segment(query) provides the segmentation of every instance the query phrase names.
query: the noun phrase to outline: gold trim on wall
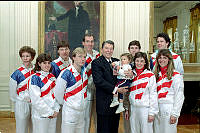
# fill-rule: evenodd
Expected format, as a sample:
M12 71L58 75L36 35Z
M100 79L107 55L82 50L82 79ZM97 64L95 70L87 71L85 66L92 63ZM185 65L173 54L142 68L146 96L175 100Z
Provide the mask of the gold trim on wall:
M45 36L45 1L42 1L37 4L39 4L38 7L38 25L39 23L38 28L38 54L42 53L44 52ZM106 31L105 33L106 25L106 2L104 2L100 1L100 30L99 39L100 41L99 48L101 48L101 45L106 38Z
M38 54L40 54L44 52L45 36L45 2L43 1L41 2L39 2L38 9Z
M150 14L149 12L150 15L149 20L150 18L149 23L150 21L149 25L150 29L149 27L149 51L148 52L150 58L150 56L153 52L153 48L154 38L153 39L154 33L154 2L152 1L150 1Z
M100 42L99 47L101 50L101 45L106 38L106 2L100 2L100 35L99 39L100 37Z

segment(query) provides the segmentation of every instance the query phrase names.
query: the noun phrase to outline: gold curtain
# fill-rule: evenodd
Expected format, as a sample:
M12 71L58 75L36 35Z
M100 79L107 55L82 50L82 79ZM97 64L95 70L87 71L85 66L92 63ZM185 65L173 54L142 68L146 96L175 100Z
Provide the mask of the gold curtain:
M163 21L164 27L164 33L167 33L167 30L171 28L172 28L172 38L171 39L173 43L174 39L174 33L176 29L177 25L177 16L172 16L174 17L165 18L167 19Z
M193 33L193 40L195 47L195 51L194 53L190 53L190 61L188 62L192 63L196 63L197 61L197 48L198 32L198 24L200 20L200 3L198 4L194 7L195 8L190 9L191 14L190 19L190 41L192 38L192 31Z

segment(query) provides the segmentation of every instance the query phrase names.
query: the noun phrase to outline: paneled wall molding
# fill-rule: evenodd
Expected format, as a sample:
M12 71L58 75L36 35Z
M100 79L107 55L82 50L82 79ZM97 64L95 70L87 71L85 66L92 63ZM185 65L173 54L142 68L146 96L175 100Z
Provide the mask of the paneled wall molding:
M115 43L115 48L113 56L119 58L121 53L128 52L128 46L129 42L135 40L139 40L142 48L141 51L147 52L149 48L149 19L150 19L149 15L150 9L150 2L148 1L122 1L118 2L106 2L106 40L110 39L114 41Z
M22 62L21 61L18 53L20 48L23 46L29 46L33 47L37 52L38 50L38 2L36 1L26 1L28 2L20 1L6 1L0 3L0 56L0 60L1 58L0 67L0 111L4 110L13 111L13 104L10 100L9 95L9 83L10 75L20 66Z

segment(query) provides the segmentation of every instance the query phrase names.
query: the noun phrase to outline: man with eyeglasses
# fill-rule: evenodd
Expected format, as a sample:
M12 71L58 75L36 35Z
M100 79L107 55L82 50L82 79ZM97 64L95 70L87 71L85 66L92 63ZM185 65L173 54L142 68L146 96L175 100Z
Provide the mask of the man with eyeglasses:
M100 56L99 52L93 49L94 45L94 35L92 33L88 33L84 35L82 42L84 48L87 54L86 58L86 62L85 65L88 77L88 83L87 94L88 100L85 115L85 122L84 133L90 133L91 118L93 118L95 127L95 133L96 131L96 98L95 92L96 94L96 89L94 84L93 81L91 65L92 61Z

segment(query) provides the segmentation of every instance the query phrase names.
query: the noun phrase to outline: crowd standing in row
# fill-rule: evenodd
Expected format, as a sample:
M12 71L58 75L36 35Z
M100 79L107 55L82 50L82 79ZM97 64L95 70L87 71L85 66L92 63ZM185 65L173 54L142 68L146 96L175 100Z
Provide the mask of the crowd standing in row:
M149 67L149 62L146 53L140 51L141 47L139 41L134 40L129 43L128 49L129 53L125 53L121 55L120 60L112 57L115 45L113 41L109 40L103 42L101 49L102 56L97 51L93 49L94 45L94 36L88 32L83 38L82 44L83 48L79 47L72 51L72 58L69 57L70 49L69 44L62 40L57 46L59 58L53 61L49 55L42 53L37 57L35 66L31 63L35 56L35 50L28 46L22 47L19 52L22 62L22 66L17 69L11 76L10 81L10 97L15 106L16 133L32 133L90 133L91 118L94 118L94 122L95 132L100 133L118 133L119 122L120 118L120 112L123 112L124 120L124 132L129 133L176 133L178 120L184 100L184 87L183 76L184 72L182 62L180 56L168 49L170 45L170 39L167 34L161 33L157 35L157 42L158 50L150 56L150 71Z

